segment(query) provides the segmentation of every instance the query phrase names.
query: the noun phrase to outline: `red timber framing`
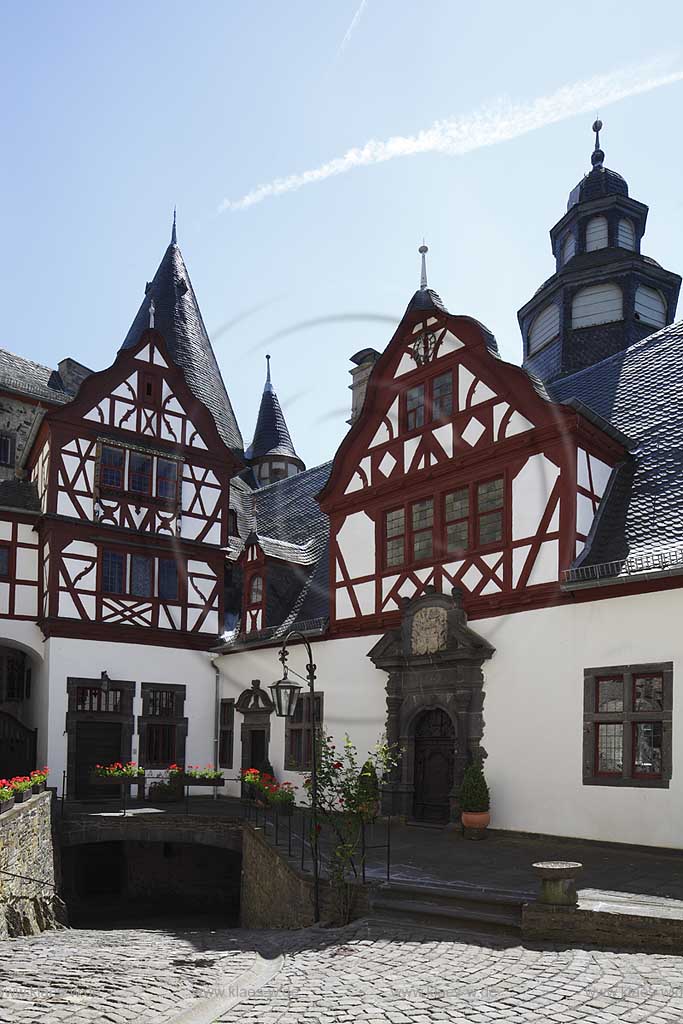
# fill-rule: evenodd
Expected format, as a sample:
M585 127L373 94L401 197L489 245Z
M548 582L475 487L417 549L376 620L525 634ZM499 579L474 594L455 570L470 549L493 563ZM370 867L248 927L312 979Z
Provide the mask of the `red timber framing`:
M230 478L243 467L239 459L223 442L207 409L192 396L181 372L169 358L162 335L148 329L134 348L120 352L110 368L85 379L75 400L46 413L26 467L39 489L44 513L39 524L41 546L48 557L45 563L40 625L45 634L193 647L209 647L223 628L224 547L228 542L228 513ZM102 554L105 549L124 554L127 574L125 593L110 596L102 591ZM152 593L147 597L131 594L132 557L142 555L151 559ZM160 560L178 563L178 600L163 600L159 595ZM101 480L102 448L124 452L122 487L115 473ZM176 492L171 484L175 466Z
M39 567L39 538L36 530L37 516L3 509L0 513L0 618L22 619L35 622L38 614L40 594Z
M382 631L398 623L402 598L416 596L430 586L446 593L454 584L463 590L465 608L472 619L572 600L560 587L561 572L577 557L577 450L582 448L602 464L607 473L626 456L623 446L572 408L548 402L520 368L504 362L487 349L485 331L471 318L410 310L371 374L362 414L339 447L329 479L318 500L330 519L331 634L336 635ZM502 538L482 518L476 503L481 485L502 480L502 491L488 496L502 515ZM404 509L403 558L400 543L387 552L388 530L401 528L395 517L387 527L387 512ZM454 542L459 531L451 530L452 545L448 549L448 524L467 519L467 547L460 551ZM430 361L412 358L411 348L427 335L433 336ZM424 534L416 545L413 538L425 529L424 503L432 502L431 549ZM467 514L456 515L451 494L466 488L469 500ZM589 488L595 511L599 500L598 488Z
M265 555L254 534L247 539L244 551L240 559L244 578L243 601L242 632L246 634L264 629L266 625L266 574L267 570Z

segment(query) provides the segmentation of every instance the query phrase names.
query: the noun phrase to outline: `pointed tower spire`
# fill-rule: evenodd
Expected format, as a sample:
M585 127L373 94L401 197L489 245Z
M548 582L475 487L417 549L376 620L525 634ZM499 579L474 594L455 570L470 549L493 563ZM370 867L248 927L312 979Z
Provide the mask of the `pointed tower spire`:
M267 375L252 444L247 451L246 456L251 463L258 483L262 486L293 475L305 469L305 465L296 452L278 399L271 381L270 362L270 355L266 355L267 365Z
M124 351L134 347L139 343L142 333L150 327L152 303L154 308L154 326L164 339L170 359L182 372L186 382L194 397L208 409L225 444L242 459L244 446L241 434L201 313L182 254L176 240L175 214L172 236L152 281L148 283L143 300L121 347Z
M177 245L177 240L176 217L176 208L174 205L173 220L172 230L171 237L171 245Z
M420 290L426 290L428 286L427 280L426 259L426 254L428 251L428 247L423 240L423 242L418 251L421 255L421 271Z
M594 150L591 156L591 163L594 168L603 166L605 155L603 151L600 147L599 133L603 126L602 122L598 117L592 125L592 129L596 137Z

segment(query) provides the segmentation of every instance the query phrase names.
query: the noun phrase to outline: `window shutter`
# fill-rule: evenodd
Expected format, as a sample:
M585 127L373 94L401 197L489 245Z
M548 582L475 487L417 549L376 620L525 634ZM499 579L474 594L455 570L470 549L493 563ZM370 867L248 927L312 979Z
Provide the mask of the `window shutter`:
M555 304L551 304L543 309L532 322L528 337L528 354L535 352L559 334L559 307Z
M617 321L623 319L623 300L621 288L617 284L610 283L590 286L579 291L574 297L572 304L572 328L578 328L599 324Z
M659 328L666 325L666 304L663 295L657 290L640 284L636 290L635 303L635 310L641 321Z
M618 228L617 243L619 247L634 250L636 246L635 243L635 231L633 223L630 219L623 218L619 221Z
M598 216L591 219L588 223L586 229L586 251L592 251L607 247L608 243L608 226L606 217L602 216Z
M563 243L561 257L561 264L564 265L575 255L576 249L576 240L573 234L569 234L566 238Z

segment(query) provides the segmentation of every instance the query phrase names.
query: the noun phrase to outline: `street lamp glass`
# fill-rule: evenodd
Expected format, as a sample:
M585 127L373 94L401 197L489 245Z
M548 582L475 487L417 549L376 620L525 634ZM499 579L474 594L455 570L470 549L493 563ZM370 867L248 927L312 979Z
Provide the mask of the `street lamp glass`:
M278 717L293 717L297 704L300 692L302 688L300 684L293 682L285 675L282 679L270 685L270 689L272 694L276 713Z

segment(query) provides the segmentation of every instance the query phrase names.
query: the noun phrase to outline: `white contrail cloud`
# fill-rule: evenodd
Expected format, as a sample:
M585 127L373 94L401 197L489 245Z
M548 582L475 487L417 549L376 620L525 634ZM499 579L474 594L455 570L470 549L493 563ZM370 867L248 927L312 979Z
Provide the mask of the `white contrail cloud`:
M341 42L337 52L337 58L342 54L349 42L361 18L367 4L367 0L362 0L358 7Z
M550 94L525 103L516 103L504 98L473 113L439 121L411 136L394 136L384 141L373 139L315 168L260 184L239 198L222 200L218 212L244 210L266 200L348 172L357 168L424 153L441 153L458 156L507 141L579 114L601 110L618 101L683 80L683 70L664 70L672 62L659 60L594 76L586 80L567 85Z

